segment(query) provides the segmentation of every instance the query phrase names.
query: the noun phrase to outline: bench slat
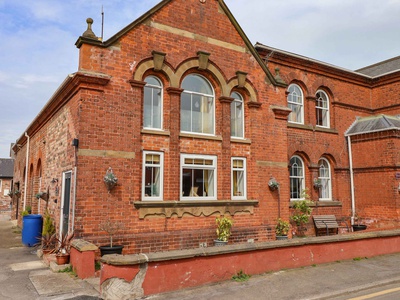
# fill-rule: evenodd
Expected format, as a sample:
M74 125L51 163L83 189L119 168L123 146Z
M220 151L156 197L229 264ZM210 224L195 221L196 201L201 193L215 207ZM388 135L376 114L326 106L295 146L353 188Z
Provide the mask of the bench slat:
M336 229L336 234L340 225L338 224L335 216L333 215L317 215L313 217L314 222L316 229L317 236L320 231L325 230L327 235L329 234L329 230L332 229Z

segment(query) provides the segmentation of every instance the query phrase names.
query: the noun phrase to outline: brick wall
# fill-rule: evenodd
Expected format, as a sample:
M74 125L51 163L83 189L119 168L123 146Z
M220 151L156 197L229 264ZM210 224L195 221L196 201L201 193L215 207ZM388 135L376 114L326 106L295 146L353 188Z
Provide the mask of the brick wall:
M114 238L116 243L124 244L126 253L167 250L195 247L202 243L212 244L216 216L227 214L235 221L231 242L240 243L249 240L266 241L273 236L274 225L278 216L289 220L289 159L295 154L301 156L305 164L305 186L309 189L312 200L318 201L318 192L313 189L313 180L318 174L318 161L322 156L330 162L332 174L332 201L317 209L313 213L349 216L351 205L348 147L344 134L357 116L371 115L378 106L376 99L390 87L388 82L378 86L363 76L277 53L269 58L268 67L273 75L279 66L281 78L287 83L297 83L303 90L305 102L305 120L303 125L288 124L284 109L287 105L286 88L272 83L218 1L208 1L203 4L196 0L178 0L169 2L142 22L128 27L103 44L96 40L83 39L78 44L80 54L78 72L67 80L50 102L48 107L27 132L30 137L27 193L20 196L19 210L24 199L33 206L33 213L42 213L46 203L33 197L38 191L49 190L50 198L48 206L59 228L64 172L71 172L71 201L69 227L74 229L76 237L87 239L98 245L108 243L107 234L99 229L104 220L121 223L121 229ZM259 201L252 205L241 204L234 208L209 204L197 207L180 201L181 153L215 155L217 159L217 201L231 201L231 156L245 157L247 164L247 199ZM180 133L180 105L181 83L187 74L197 73L209 81L215 93L215 137ZM144 218L136 204L142 201L142 151L159 151L164 153L164 188L163 201L148 209ZM157 76L163 84L163 131L143 131L142 121L144 79L149 75ZM232 91L239 92L244 99L245 140L230 140L230 96ZM361 165L368 160L371 151L388 149L392 158L384 169L384 176L394 176L395 154L397 139L378 139L378 143L368 146L372 150L364 152L356 147L357 165ZM322 88L330 97L330 129L316 128L315 92ZM393 189L388 188L384 203L389 203L394 197L396 205L385 206L386 212L373 217L375 227L387 226L383 219L396 220L398 196ZM19 141L23 148L17 149L15 182L25 191L24 167L28 139L22 136ZM117 187L108 193L102 179L110 166L118 178ZM160 69L155 68L154 51L166 53ZM279 192L268 189L268 182L272 176L281 184ZM358 194L359 203L369 203L369 190ZM379 109L387 113L398 112L399 108L393 104ZM238 71L247 73L244 87L238 85ZM200 60L203 53L209 53L208 63L202 67ZM356 185L368 182L360 170ZM166 212L171 206L165 206L169 201L176 211L170 215ZM79 147L71 146L74 138L79 139ZM376 167L384 163L377 154ZM310 222L308 234L313 234L313 227ZM269 54L260 51L261 57Z

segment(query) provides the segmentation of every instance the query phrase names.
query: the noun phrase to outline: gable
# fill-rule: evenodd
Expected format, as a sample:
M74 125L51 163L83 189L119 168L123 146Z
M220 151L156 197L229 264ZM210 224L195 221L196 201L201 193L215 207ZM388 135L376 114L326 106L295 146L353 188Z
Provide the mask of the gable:
M204 42L204 48L213 45L240 53L250 54L256 61L266 74L269 81L275 85L286 87L285 83L276 81L235 19L223 0L210 0L206 1L194 0L166 0L161 2L130 24L103 43L96 38L92 38L88 35L80 37L76 43L78 49L84 44L89 44L101 47L110 47L118 44L129 36L135 40L139 39L144 42L142 46L147 48L148 36L176 36L176 39L169 37L169 45L168 49L159 48L154 50L165 52L171 48L174 51L180 51L175 49L177 41L183 39L187 42L177 45L185 49L190 49L192 41ZM142 34L134 35L132 32L140 26L146 27L146 35ZM207 49L197 49L197 50L207 51Z

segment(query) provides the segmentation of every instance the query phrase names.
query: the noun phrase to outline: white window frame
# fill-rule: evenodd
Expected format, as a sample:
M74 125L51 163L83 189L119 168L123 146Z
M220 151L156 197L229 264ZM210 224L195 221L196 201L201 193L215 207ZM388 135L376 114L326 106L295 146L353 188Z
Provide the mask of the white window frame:
M290 201L295 201L304 200L304 197L302 197L303 192L305 188L305 174L304 161L299 156L295 155L291 157L290 162ZM294 159L298 160L301 164L302 175L292 175L293 166L294 168L298 165L297 161L296 163L292 163L292 159L293 161ZM301 189L297 192L299 196L298 198L293 198L292 195L292 190L296 187L292 186L293 182L294 181L300 181L300 186L297 186Z
M244 101L242 95L237 92L233 92L230 97L234 99L231 103L231 136L231 137L238 138L244 138L244 134L245 130L244 129L245 122L244 121ZM241 110L240 112L242 115L241 119L238 119L237 115L238 116L239 111L237 108L239 104L241 106ZM236 129L241 126L241 130ZM232 134L232 130L233 131L237 134Z
M142 172L142 200L145 201L159 201L163 200L163 190L164 182L163 178L164 170L164 154L163 152L155 151L143 151ZM160 185L159 189L159 196L146 196L146 188L149 188L147 184L146 183L146 167L158 168L160 169L159 174L159 181ZM149 155L147 154L154 155L159 155L160 157L160 162L159 166L152 164L146 164L146 155Z
M318 90L316 94L316 126L325 128L329 128L330 126L330 119L329 102L329 98L327 94L327 93L322 90ZM318 124L319 116L319 114L322 114L322 120L323 124ZM319 104L324 102L325 106L320 106ZM321 94L320 96L317 94Z
M185 77L186 78L190 76L197 76L203 79L205 82L210 88L212 92L212 94L201 93L188 90L184 89L184 90L181 95L181 106L180 113L181 119L180 124L181 132L186 133L204 135L214 136L215 134L215 92L212 85L211 84L205 77L198 74L190 74ZM198 96L212 99L212 105L211 103L212 109L211 116L212 120L212 124L209 124L213 127L212 128L211 132L204 132L205 130L204 124L202 121L202 130L201 132L197 131L193 131L193 109L191 109L190 114L190 124L191 130L182 130L182 124L183 120L182 119L183 115L187 113L188 112L182 110L183 105L182 104L183 99L182 98L183 95L189 95L191 98L191 105L192 107L193 96Z
M300 124L304 124L304 98L302 89L296 84L290 84L288 88L289 93L287 97L288 107L293 111L289 114L288 118L288 122L293 123Z
M319 201L330 201L332 200L332 196L331 175L331 169L329 161L325 158L321 157L318 163L319 167L319 175L318 179L320 180L321 185L319 189Z
M4 180L0 179L0 193L2 191L3 181Z
M150 114L150 126L146 126L145 121L146 116L145 115L145 108L146 98L145 100L146 94L144 90L143 99L143 128L145 129L158 130L162 130L163 128L163 87L162 83L160 79L152 75L145 77L145 82L147 78L151 78L155 80L160 84L158 85L151 84L147 82L144 88L145 89L150 89L152 94L151 101L152 102ZM154 108L153 99L153 95L155 91L159 91L160 93L159 102L160 100L160 112L158 117L160 118L160 127L155 127L154 124L154 118L153 120L154 114L153 112Z
M232 200L243 200L247 199L247 171L246 158L240 157L232 157L231 160L231 190ZM234 172L242 172L243 174L243 179L242 177L243 183L243 190L240 194L236 194L235 196L234 189L234 183L235 185L234 178ZM242 168L238 167L234 168L234 161L241 161L243 162L243 166Z
M180 171L180 200L217 200L217 156L209 155L184 154L183 154L181 154ZM206 170L213 171L213 181L212 196L190 196L191 190L188 196L184 196L183 170L183 169ZM186 164L184 159L203 160L211 160L213 164L209 165L204 165Z

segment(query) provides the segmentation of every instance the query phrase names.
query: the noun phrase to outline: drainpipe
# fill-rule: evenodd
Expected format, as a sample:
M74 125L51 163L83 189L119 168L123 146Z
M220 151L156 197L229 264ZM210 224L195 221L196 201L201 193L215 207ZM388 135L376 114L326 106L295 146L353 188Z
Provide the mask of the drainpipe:
M351 193L351 208L352 212L351 221L351 225L355 224L354 223L355 213L355 200L354 183L354 179L353 166L352 157L351 138L350 136L347 137L348 141L349 160L350 173L350 177Z
M23 209L24 211L26 207L27 191L28 173L29 159L29 154L30 142L30 138L27 133L26 131L25 133L25 137L27 137L27 141L26 158L25 174L24 191L24 198Z

